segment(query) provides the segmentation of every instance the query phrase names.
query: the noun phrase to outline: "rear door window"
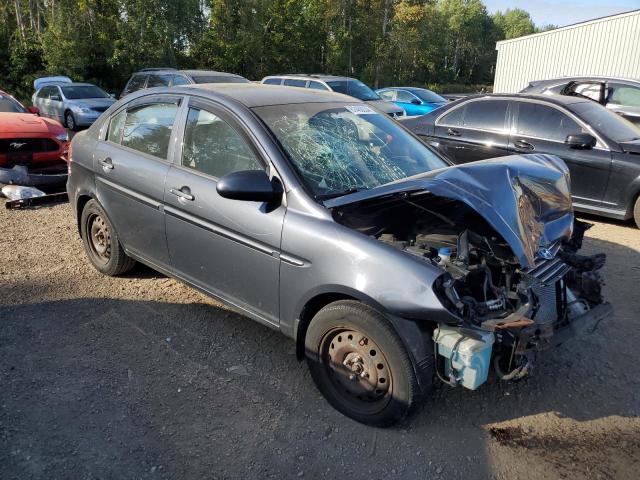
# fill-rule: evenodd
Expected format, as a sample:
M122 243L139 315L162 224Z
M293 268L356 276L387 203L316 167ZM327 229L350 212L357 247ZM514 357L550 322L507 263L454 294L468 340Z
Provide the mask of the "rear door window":
M462 126L469 128L481 130L502 131L506 131L506 116L509 102L504 100L490 100L484 101L473 101L466 104L464 108L464 113Z
M301 87L305 87L307 82L306 80L294 79L285 79L284 81L284 85L287 86Z
M455 108L441 117L437 123L439 125L457 127L462 126L464 109L464 106L460 106Z
M568 135L573 134L582 133L582 128L570 117L556 108L540 104L527 102L518 102L518 117L516 130L517 134L525 136L534 137L546 140L564 142Z
M156 74L150 74L147 83L147 88L166 86L169 86L173 75L168 75L166 74L162 75Z
M178 107L175 103L155 103L131 108L127 112L123 128L121 144L132 149L163 159L167 158L169 143Z
M181 75L175 75L173 76L172 85L174 86L185 85L190 84L189 80L183 76Z
M329 90L325 85L320 82L314 81L309 81L309 83L308 88L322 90Z
M280 78L268 78L263 82L264 84L273 85L280 85L282 81Z

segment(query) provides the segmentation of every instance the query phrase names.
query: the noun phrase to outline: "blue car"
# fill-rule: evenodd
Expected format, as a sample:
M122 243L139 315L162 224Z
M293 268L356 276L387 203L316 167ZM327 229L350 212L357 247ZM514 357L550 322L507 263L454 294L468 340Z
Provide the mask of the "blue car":
M448 103L446 99L439 95L427 89L411 87L390 87L376 90L376 93L384 100L392 102L401 107L406 111L406 116L422 115L428 113L437 108Z

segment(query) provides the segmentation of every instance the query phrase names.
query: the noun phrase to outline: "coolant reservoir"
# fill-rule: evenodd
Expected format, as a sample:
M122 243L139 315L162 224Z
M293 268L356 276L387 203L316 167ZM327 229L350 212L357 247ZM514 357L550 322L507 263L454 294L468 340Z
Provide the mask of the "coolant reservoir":
M461 384L468 389L475 390L487 380L491 359L492 348L494 341L494 336L492 332L473 331L477 339L461 333L455 327L441 326L434 331L433 338L437 346L437 353L443 357L445 361L444 373L454 384Z

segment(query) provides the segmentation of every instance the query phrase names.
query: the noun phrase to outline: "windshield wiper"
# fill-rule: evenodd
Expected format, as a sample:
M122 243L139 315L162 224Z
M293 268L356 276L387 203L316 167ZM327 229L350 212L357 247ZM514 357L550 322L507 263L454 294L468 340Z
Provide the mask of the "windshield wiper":
M342 191L316 195L315 198L319 200L326 200L335 198L359 192L363 190L364 189L355 188L351 188L353 189L349 189Z

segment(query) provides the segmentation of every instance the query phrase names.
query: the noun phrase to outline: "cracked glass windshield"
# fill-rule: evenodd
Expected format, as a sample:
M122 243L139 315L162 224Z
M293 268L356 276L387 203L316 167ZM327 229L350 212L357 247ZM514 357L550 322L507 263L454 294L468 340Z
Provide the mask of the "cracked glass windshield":
M317 199L326 199L372 188L412 176L448 166L441 158L388 117L363 104L346 105L341 103L311 103L270 106L254 108L282 145L309 188Z

